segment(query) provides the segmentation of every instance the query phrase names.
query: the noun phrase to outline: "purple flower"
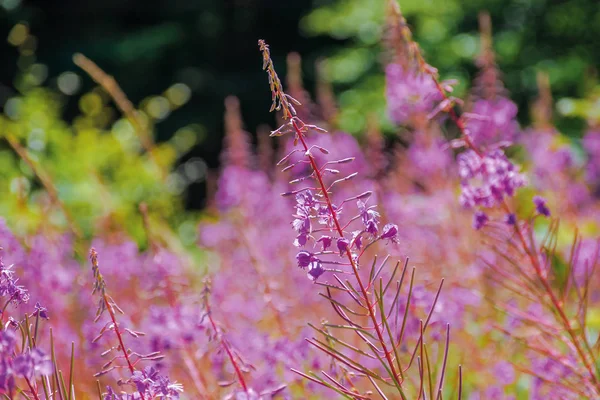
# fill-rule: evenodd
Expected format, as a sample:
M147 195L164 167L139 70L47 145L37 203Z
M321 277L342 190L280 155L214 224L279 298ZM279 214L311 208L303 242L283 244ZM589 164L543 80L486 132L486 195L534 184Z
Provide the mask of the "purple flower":
M296 195L296 200L297 206L301 206L307 208L312 208L316 205L316 201L311 191L310 190L306 190Z
M297 247L301 247L305 245L311 232L311 221L310 223L311 208L315 206L314 200L310 191L304 192L296 195L296 214L294 214L294 219L292 223L293 228L298 234L294 244Z
M378 227L376 222L372 220L371 220L367 222L366 227L366 231L370 234L374 236L376 236L378 233Z
M353 233L353 237L352 242L356 249L360 250L362 247L362 241L363 239L361 235L362 233L362 231L354 231Z
M368 208L363 201L359 200L358 199L357 204L359 210L359 214L364 225L366 229L365 230L372 235L377 235L378 231L378 226L379 218L380 214L374 210L374 206Z
M393 242L397 242L398 226L395 224L389 223L384 226L382 236L381 234L381 239L388 239L392 241Z
M340 256L345 252L347 251L349 245L349 241L345 238L342 237L337 239L337 247L340 253Z
M480 206L490 208L500 204L503 200L505 196L509 197L513 196L516 189L525 185L526 181L523 175L518 172L518 168L509 161L502 150L498 149L487 153L481 157L472 150L468 150L458 155L458 164L462 190L460 200L462 206L470 208L476 206Z
M400 65L396 64L389 64L386 69L386 96L388 107L388 113L392 121L401 124L407 123L416 116L427 114L434 108L435 103L441 100L441 96L430 76L406 69Z
M477 230L481 229L488 221L489 219L487 215L483 212L481 211L477 211L474 215L473 223L473 227Z
M321 243L322 245L322 250L324 251L330 247L332 243L332 238L329 236L323 236L317 240L317 243Z
M313 254L307 251L301 251L297 253L296 257L298 265L301 268L306 268L312 261L316 259L313 255Z
M547 217L551 215L549 208L547 207L545 199L544 199L540 196L535 195L533 199L533 203L535 204L536 210L538 213Z
M333 220L329 207L323 205L323 206L318 207L318 211L317 213L319 225L320 224L322 225L333 226ZM333 208L338 216L341 214L341 210L340 210L334 205L333 204Z
M17 374L32 380L35 376L48 375L52 373L52 362L49 356L44 352L37 348L35 348L28 352L20 354L14 358L13 363L14 372Z
M49 319L48 310L44 307L38 302L37 301L34 307L35 309L33 316L38 316L43 319Z
M13 392L15 385L15 380L12 367L11 366L8 358L1 357L0 360L0 389L7 392Z
M143 393L147 391L158 377L158 372L155 368L151 367L147 367L142 371L135 371L130 379L136 386L137 390Z
M514 370L513 365L506 361L500 361L495 365L494 369L494 373L496 377L498 382L504 385L509 385L513 383L516 379Z
M518 129L518 125L516 121L517 109L516 104L506 98L498 97L492 100L483 99L475 102L471 112L478 116L467 119L466 127L476 146L490 146L502 141L512 142Z
M517 220L516 216L514 213L510 213L506 215L504 220L506 224L513 226L516 224Z
M5 355L10 355L14 351L14 347L16 343L16 339L14 331L10 330L4 330L0 332L0 354Z
M12 269L12 265L5 267L0 257L0 296L6 296L13 305L17 305L28 302L30 297L28 291L23 286L17 285L18 279L13 278L14 272Z
M308 270L307 274L308 278L314 281L316 281L325 271L322 266L321 261L317 259L313 260L308 266Z
M157 398L164 399L179 399L179 394L184 391L182 385L170 381L168 377L161 376L155 368L151 367L147 367L142 371L135 371L127 383L135 385L137 392L144 394L145 397L151 399ZM135 394L132 395L124 393L119 396L110 387L106 387L108 392L105 396L103 400L130 400L139 399L139 395Z

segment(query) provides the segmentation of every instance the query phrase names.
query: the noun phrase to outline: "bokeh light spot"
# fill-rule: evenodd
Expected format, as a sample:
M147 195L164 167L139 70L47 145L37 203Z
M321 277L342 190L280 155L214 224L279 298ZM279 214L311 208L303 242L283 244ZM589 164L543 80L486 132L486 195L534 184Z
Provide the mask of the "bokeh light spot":
M7 39L8 43L14 46L19 46L24 43L27 38L29 34L29 29L27 25L20 23L14 26L9 33ZM4 4L6 1L2 3Z
M188 102L191 96L191 89L186 84L180 83L176 83L166 90L165 95L168 100L173 106L178 107L183 105Z
M146 104L145 108L148 115L152 118L157 120L161 120L165 118L169 115L170 111L170 107L169 102L165 97L160 96L156 96L151 98Z
M79 90L81 83L81 78L76 73L70 72L61 73L57 79L57 86L61 92L67 95L71 95L75 94Z
M86 93L80 100L79 105L82 112L90 116L94 116L98 115L101 111L103 106L102 104L102 100L98 94L94 93Z

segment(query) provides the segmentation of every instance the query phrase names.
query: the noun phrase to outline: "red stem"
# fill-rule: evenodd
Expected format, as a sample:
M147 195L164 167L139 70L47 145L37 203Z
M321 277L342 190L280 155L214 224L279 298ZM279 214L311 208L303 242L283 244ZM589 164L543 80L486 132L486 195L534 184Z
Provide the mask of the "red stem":
M584 353L580 343L560 302L554 293L547 279L543 274L539 261L530 250L520 228L515 223L515 231L523 248L528 256L541 283L544 289L549 296L553 305L558 313L578 353L590 375L595 386L600 390L600 386L596 376L593 371L592 367L589 363L587 358ZM511 211L505 201L502 205L506 212Z
M36 390L33 386L30 381L26 376L25 379L25 380L31 391L33 395L36 400L40 400Z
M545 290L550 297L552 304L556 309L578 353L590 375L595 386L600 390L600 385L594 372L586 357L568 318L565 313L560 302L555 295L550 285L547 280L543 275L539 262L530 249L521 231L515 223L515 231L524 250L528 256L533 267ZM458 116L452 107L447 111L451 118L458 128L466 145L482 158L482 153L473 143L467 134L465 126L463 122ZM421 56L419 59L423 70L430 76L443 99L448 101L449 99L435 75L429 69L424 66L425 63ZM510 213L510 209L504 200L501 207L508 213Z
M226 341L222 337L213 319L212 320L210 305L208 301L205 301L206 313L215 333L218 337L221 345L225 350L234 368L239 381L244 391L244 392L248 393L248 389L246 384L241 370L236 361L234 356Z
M107 294L103 293L103 299L105 304L108 311L114 327L114 331L116 335L121 349L123 353L129 369L131 374L133 374L135 370L133 364L132 364L126 349L123 342L121 333L119 329L113 309L108 300ZM145 400L144 394L140 391L141 400Z
M352 267L355 276L359 285L361 292L368 307L368 312L374 326L374 329L377 335L393 375L394 380L400 383L391 354L387 347L374 311L374 306L369 299L368 293L363 283L349 248L346 248L346 255ZM315 174L315 178L318 182L320 186L328 208L333 220L337 231L341 238L344 236L341 226L325 185L319 168L313 156L308 152L308 148L303 135L294 118L292 118L292 123L298 137L308 155L312 168Z

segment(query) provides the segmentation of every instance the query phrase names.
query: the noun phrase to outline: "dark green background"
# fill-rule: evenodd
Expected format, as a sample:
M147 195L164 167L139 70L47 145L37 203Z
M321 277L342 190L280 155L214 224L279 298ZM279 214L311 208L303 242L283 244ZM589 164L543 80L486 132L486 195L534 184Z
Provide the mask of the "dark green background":
M268 113L270 98L265 74L260 69L261 61L256 44L258 38L264 38L271 44L273 57L281 75L285 75L285 55L292 50L303 54L306 87L312 91L314 83L314 62L318 57L332 55L344 48L363 47L370 52L379 52L379 45L359 43L350 35L334 38L322 29L299 29L300 20L317 7L336 7L340 10L354 1L265 0L104 0L100 1L0 0L0 5L19 4L10 10L0 7L0 31L4 39L14 24L25 21L38 40L37 61L48 65L49 75L47 84L52 85L52 78L65 71L78 71L70 59L75 52L82 52L115 77L132 101L136 104L149 95L158 94L175 82L185 82L194 90L190 101L157 126L158 140L166 139L181 126L194 122L204 126L206 135L202 143L187 157L198 156L204 158L210 167L217 167L223 128L223 99L233 93L240 98L247 129L252 132L261 123L273 123L273 116ZM548 1L544 0L468 0L459 3L451 18L425 11L407 16L432 64L439 66L442 73L471 77L475 70L472 60L452 59L447 51L456 35L463 33L477 34L477 13L485 8L491 13L495 35L508 43L510 56L499 55L498 60L511 95L522 108L519 117L525 124L528 119L527 105L536 94L535 71L541 67L550 70L554 98L583 96L593 84L596 66L600 65L600 2L593 0ZM3 40L0 50L3 56L0 65L0 106L14 93L12 82L17 72L18 51ZM430 41L426 24L433 17L447 24L446 37ZM583 122L562 117L557 124L573 137L581 134ZM372 74L381 73L381 64L375 63L359 77L336 87L338 91L346 90ZM193 208L202 205L202 188L191 186L187 204ZM77 112L77 102L74 98L65 108L65 118L70 119ZM84 76L84 90L93 87L91 80ZM307 33L322 31L321 35Z

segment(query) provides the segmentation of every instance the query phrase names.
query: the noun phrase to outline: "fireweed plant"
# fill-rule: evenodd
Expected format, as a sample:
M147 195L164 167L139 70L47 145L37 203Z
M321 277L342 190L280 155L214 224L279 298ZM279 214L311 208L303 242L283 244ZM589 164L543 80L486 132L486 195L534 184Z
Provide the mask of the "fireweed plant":
M576 234L567 264L562 271L556 267L558 219L551 220L546 233L539 236L535 225L536 219L551 218L551 211L545 199L536 194L532 199L533 212L519 214L510 200L515 194L517 189L526 185L527 181L516 165L506 157L504 149L513 143L516 133L516 105L505 98L494 61L489 30L489 17L482 13L482 55L480 59L481 72L476 83L470 112L460 115L454 110L459 101L447 94L453 90L448 83L440 82L436 69L427 64L416 43L412 41L411 33L395 2L390 0L390 8L398 21L400 40L404 45L405 55L412 58L418 78L427 82L420 104L429 110L428 118L433 119L443 112L447 114L459 130L461 137L450 142L452 148L465 150L457 155L458 173L461 185L460 205L473 211L473 228L484 232L484 244L506 262L497 263L484 256L481 261L493 270L495 282L507 289L524 302L541 306L535 313L521 313L515 303L504 306L506 313L535 331L523 334L510 328L499 328L507 334L524 343L533 354L534 361L532 369L520 368L552 387L553 395L543 389L536 394L546 393L554 398L598 398L600 394L600 381L598 367L599 349L586 326L588 317L587 306L598 253L581 269L575 268L581 241ZM388 67L388 91L393 91L396 77L389 72L394 66ZM431 100L434 96L441 100L434 107Z
M156 361L165 357L157 351L145 354L141 354L132 350L125 345L124 338L125 334L134 339L144 335L144 333L123 327L117 322L116 313L125 314L111 296L107 293L105 281L100 271L98 260L98 254L93 247L90 256L94 278L93 294L97 294L99 299L95 322L100 321L102 316L107 313L109 317L107 322L103 325L93 343L105 337L114 334L116 341L100 355L110 358L102 367L102 370L95 374L95 378L101 376L115 369L127 369L132 376L123 382L119 381L119 385L128 384L134 387L138 391L131 394L121 393L117 394L109 385L107 388L107 393L103 395L104 400L129 399L179 398L179 393L183 391L183 387L179 384L170 382L168 378L160 375L158 371L150 365L142 370L136 369L137 364L142 361Z
M148 116L128 103L108 75L79 55L75 61L99 83L103 101L113 98L126 117L99 129L92 114L73 125L75 136L55 105L43 103L53 89L38 87L19 99L19 115L2 114L2 160L22 160L2 164L0 199L0 242L2 261L0 268L0 399L203 399L442 398L535 400L598 399L599 308L598 229L600 225L598 119L592 107L598 95L581 100L589 128L580 144L564 136L552 123L553 102L548 77L538 74L539 97L531 107L532 126L520 127L492 51L491 21L482 14L479 72L466 99L452 98L453 81L442 81L421 54L395 2L390 2L384 34L385 89L389 118L399 128L384 135L371 115L365 137L354 137L337 129L338 112L331 89L320 76L314 101L302 86L299 54L289 54L286 93L274 70L266 44L262 48L277 108L285 119L280 129L258 128L255 152L251 133L244 131L240 102L234 97L225 98L225 136L220 173L211 180L209 202L198 227L198 252L185 252L163 219L169 219L171 203L144 190L131 197L124 196L141 174L169 186L180 178L194 180L187 165L171 171L164 159L186 150L176 134L177 151L150 142L150 126L139 126ZM87 190L85 204L102 196L101 206L120 203L99 213L79 205L80 189L65 194L66 182ZM452 340L448 348L448 323L452 328ZM326 70L327 61L318 64L317 71ZM99 181L89 187L90 173ZM464 377L453 365L464 365ZM53 223L57 214L66 224ZM118 166L118 176L107 173ZM300 108L287 94L303 103ZM146 207L138 198L149 197Z
M436 378L432 377L424 336L431 315L420 323L420 334L416 344L405 360L401 357L408 310L416 270L412 269L406 304L403 311L399 302L408 267L408 260L402 265L398 262L392 267L388 266L389 256L379 260L375 257L368 268L362 271L364 253L378 241L396 242L399 227L391 222L381 227L380 216L374 205L368 203L374 193L369 190L334 203L333 188L356 177L357 173L341 174L337 167L353 162L353 158L330 159L319 164L314 153L329 154L329 150L318 145L310 145L307 138L309 132L326 133L324 129L305 123L298 115L294 107L301 104L285 92L271 60L269 46L262 40L258 42L263 58L263 69L267 71L272 97L271 111L280 110L285 122L269 136L276 137L293 134L294 148L276 164L284 167L283 172L299 168L304 174L288 183L301 187L284 193L283 197L294 196L295 202L292 226L297 234L294 244L299 250L296 256L297 266L305 270L309 279L324 288L322 295L330 304L344 323L340 324L325 323L323 327L312 326L318 335L307 341L353 371L356 376L370 381L378 395L386 399L392 391L402 398L442 398L449 343L449 324L447 325L443 361ZM320 375L293 370L311 381L328 387L341 395L352 398L368 398L372 392L359 393L352 381L339 380L322 370ZM360 338L362 346L358 347L341 339L337 332L350 330ZM377 368L361 362L363 358L379 361L381 367ZM381 272L393 267L391 275L384 279ZM442 287L442 282L431 307L432 312ZM400 268L400 280L394 281ZM351 212L355 203L358 213ZM333 280L323 282L328 277ZM342 220L344 214L350 215Z

